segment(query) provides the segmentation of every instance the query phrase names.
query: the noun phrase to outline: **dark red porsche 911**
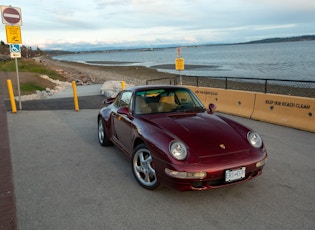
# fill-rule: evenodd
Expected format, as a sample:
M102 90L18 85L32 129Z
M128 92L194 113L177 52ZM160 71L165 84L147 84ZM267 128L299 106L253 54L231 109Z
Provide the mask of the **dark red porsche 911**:
M211 104L207 110L197 97L190 89L180 86L156 86L139 86L126 89L122 91L114 98L110 98L105 101L106 106L99 111L98 118L98 138L101 145L106 146L114 144L131 159L131 166L133 174L140 185L147 189L156 189L160 184L183 191L188 190L202 190L230 185L247 181L261 174L267 159L267 153L262 140L258 133L238 123L223 116L214 114L215 105Z

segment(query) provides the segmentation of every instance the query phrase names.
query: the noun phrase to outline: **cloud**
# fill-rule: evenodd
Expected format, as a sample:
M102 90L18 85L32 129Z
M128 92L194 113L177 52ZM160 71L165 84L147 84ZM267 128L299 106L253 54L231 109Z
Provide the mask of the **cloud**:
M254 30L273 30L277 29L292 28L298 26L295 24L288 24L284 25L272 25L260 26L252 28Z
M258 37L285 36L289 34L300 35L315 33L315 2L307 0L184 0L93 0L89 2L81 0L52 0L48 1L38 0L15 0L14 4L21 7L23 22L22 33L23 43L33 46L39 44L46 47L55 44L73 44L77 43L90 44L147 44L155 45L168 43L185 43L190 44L219 42L223 43L247 41ZM12 4L12 0L2 0L1 5L7 5ZM0 30L0 36L5 37L5 32Z
M315 9L315 3L314 1L306 0L263 0L254 0L256 1L248 0L243 0L244 3L254 2L256 4L269 6L272 8L282 9L283 11L287 10L304 11L314 11Z

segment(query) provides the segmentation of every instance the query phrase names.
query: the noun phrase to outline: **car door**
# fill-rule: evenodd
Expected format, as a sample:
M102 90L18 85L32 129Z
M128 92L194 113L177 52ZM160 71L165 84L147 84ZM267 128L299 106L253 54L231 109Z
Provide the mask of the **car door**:
M115 130L116 136L119 146L128 152L132 151L132 145L131 141L132 131L132 127L131 120L129 116L123 114L119 114L116 112L113 118L113 126ZM132 92L128 91L124 91L126 92L122 92L122 94L120 97L119 109L120 108L124 107L128 108L131 104Z

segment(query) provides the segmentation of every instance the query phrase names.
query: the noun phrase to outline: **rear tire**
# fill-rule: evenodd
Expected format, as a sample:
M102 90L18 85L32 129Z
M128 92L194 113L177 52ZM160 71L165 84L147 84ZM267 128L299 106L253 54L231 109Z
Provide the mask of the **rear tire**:
M99 143L103 146L111 146L112 144L112 143L108 137L108 135L107 135L103 120L101 116L98 119L98 137Z
M139 144L135 149L133 153L131 164L132 164L132 170L135 177L139 184L143 187L150 190L153 190L159 187L159 182L157 178L156 172L153 166L153 160L150 152L146 146L145 144Z

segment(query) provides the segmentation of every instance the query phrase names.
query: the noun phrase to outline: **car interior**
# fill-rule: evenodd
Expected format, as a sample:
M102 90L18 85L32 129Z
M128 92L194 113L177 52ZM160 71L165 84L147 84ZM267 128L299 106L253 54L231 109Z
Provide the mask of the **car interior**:
M137 92L135 102L135 114L139 114L160 113L172 111L180 107L191 108L197 105L196 104L193 99L187 91L176 91L154 90L156 91L151 91Z

